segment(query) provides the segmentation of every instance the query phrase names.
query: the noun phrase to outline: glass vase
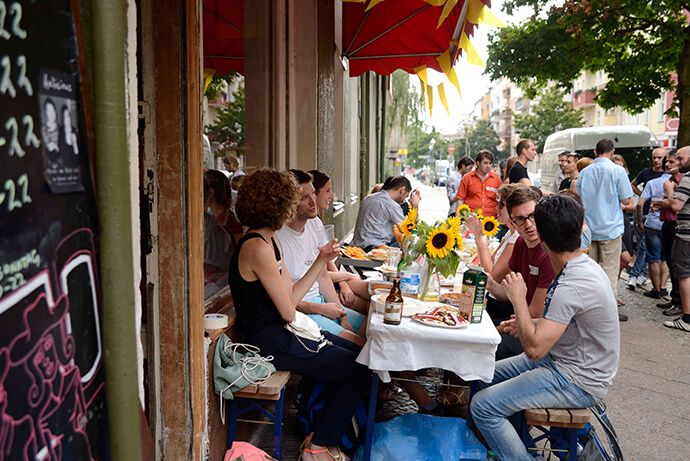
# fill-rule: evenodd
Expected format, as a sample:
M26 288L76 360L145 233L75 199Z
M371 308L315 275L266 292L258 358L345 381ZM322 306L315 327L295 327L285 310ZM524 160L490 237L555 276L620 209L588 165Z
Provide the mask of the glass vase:
M419 296L422 301L433 302L438 302L440 297L440 277L435 267L427 262L424 266L424 272L422 275L420 282Z

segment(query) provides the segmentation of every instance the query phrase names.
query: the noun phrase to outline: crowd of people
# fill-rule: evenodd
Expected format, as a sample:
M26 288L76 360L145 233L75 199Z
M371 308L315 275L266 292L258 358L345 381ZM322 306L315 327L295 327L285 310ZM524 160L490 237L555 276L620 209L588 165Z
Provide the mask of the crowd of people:
M495 379L473 397L470 408L474 425L501 460L531 459L509 419L523 408L564 407L585 408L604 398L618 368L620 323L627 318L618 312L617 287L621 269L632 261L633 245L625 212L637 210L638 260L641 252L653 285L647 296L662 298L667 278L672 280L671 302L662 305L675 318L664 325L690 333L690 146L676 151L654 149L652 174L638 174L632 185L611 140L597 142L594 161L566 151L558 157L562 174L553 190L543 192L532 185L526 167L536 156L536 144L528 139L518 142L515 156L500 173L495 172L493 154L480 150L475 159L461 158L447 188L451 215L461 204L497 218L503 229L499 245L493 253L476 217L466 219L466 228L475 236L478 258L489 279L486 309L502 338L496 354ZM336 389L326 403L324 418L304 443L303 460L347 459L338 447L339 437L368 388L370 370L354 361L365 340L369 295L367 282L337 269L333 262L338 253L338 243L328 239L319 214L328 208L333 197L333 181L321 171L261 169L243 178L233 201L231 181L223 174L210 169L205 175L205 267L210 271L226 269L239 324L246 341L259 347L263 355L272 355L275 368L330 382ZM418 207L421 197L405 176L391 177L361 201L354 231L353 244L367 250L383 244L395 245L395 228L410 210ZM436 409L440 403L412 387L408 390L423 411ZM640 191L640 200L635 205L632 193Z

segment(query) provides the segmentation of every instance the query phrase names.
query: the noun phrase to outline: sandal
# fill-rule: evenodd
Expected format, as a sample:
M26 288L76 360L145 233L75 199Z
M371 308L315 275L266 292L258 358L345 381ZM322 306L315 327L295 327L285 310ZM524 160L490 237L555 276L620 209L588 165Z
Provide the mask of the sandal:
M468 402L464 388L459 391L455 392L447 389L437 396L437 400L441 405L445 406L466 405Z
M305 448L303 448L298 461L301 461L304 453L315 454L320 454L327 453L333 461L345 461L344 454L343 454L338 447L336 447L337 453L334 455L328 447L317 449Z

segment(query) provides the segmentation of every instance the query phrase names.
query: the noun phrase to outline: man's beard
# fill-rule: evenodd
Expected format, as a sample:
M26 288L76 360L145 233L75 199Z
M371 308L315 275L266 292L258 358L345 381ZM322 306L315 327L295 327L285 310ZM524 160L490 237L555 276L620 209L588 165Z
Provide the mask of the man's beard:
M690 166L682 167L684 166L679 166L679 168L678 168L681 173L688 173L690 170Z

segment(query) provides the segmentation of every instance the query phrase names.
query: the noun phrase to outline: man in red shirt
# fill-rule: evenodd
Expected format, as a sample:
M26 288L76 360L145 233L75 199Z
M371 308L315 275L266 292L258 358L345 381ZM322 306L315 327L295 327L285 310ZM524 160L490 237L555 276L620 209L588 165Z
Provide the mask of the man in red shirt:
M464 203L468 205L473 212L481 208L484 216L497 216L497 190L502 184L500 177L492 171L493 154L486 150L482 150L477 154L476 161L476 168L471 172L464 175L457 192L456 197L458 207Z
M487 311L496 326L503 320L509 320L514 313L513 307L505 293L504 287L500 284L506 274L511 271L521 274L527 286L527 294L526 298L531 316L536 319L541 318L543 313L547 290L555 277L554 270L548 255L542 247L534 219L534 212L536 203L541 197L541 192L537 188L529 186L520 186L506 198L506 207L510 217L520 236L514 246L508 266L503 274L497 272L495 279L489 279L488 288L492 297L487 298ZM502 341L496 353L497 360L517 355L522 352L522 347L518 339L500 330Z

